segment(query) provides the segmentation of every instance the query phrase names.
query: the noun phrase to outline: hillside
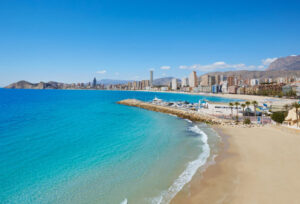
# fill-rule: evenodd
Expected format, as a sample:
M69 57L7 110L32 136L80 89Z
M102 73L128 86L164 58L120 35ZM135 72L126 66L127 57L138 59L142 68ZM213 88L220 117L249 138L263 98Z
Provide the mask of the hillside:
M13 83L3 88L16 89L57 89L62 83L55 82L51 81L46 83L47 82L31 83L27 81L22 80L15 83Z
M226 76L233 76L233 75L237 76L241 76L242 79L249 79L254 78L259 79L268 78L287 77L300 77L300 70L289 70L271 71L252 71L243 70L239 71L235 71L219 72L213 72L205 74L205 75L209 74L210 75L214 75L218 74Z
M277 59L269 65L269 66L266 70L266 71L270 71L287 70L300 70L300 55L296 56L292 56L282 57Z

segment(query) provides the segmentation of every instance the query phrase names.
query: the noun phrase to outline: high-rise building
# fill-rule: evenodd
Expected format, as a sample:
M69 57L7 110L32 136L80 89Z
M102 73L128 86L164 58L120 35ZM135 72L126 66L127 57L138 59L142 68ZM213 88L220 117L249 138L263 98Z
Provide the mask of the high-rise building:
M209 86L215 85L216 83L216 76L210 76Z
M96 78L94 78L93 81L93 87L96 87L97 83Z
M237 85L236 84L236 80L235 76L229 76L228 78L227 76L228 87L231 86Z
M211 76L207 75L203 75L201 78L201 82L200 85L203 86L208 86L209 84L209 80L210 82L209 77Z
M186 87L190 84L188 84L188 79L189 78L186 77L182 78L181 87Z
M221 75L215 75L215 84L218 85L221 83Z
M196 87L197 87L198 83L197 82L197 75L195 71L192 71L190 75L189 76L189 86L193 88Z
M152 88L153 84L153 70L150 70L150 85Z
M178 82L176 78L173 78L172 81L171 86L172 90L177 90L178 86Z

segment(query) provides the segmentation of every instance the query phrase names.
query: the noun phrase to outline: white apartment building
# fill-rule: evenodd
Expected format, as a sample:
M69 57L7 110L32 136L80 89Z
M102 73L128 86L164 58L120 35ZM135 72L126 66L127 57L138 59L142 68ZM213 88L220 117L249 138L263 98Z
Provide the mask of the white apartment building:
M178 86L178 81L175 77L174 79L173 77L171 85L172 90L177 90Z
M188 78L184 77L186 78L182 78L181 82L182 80L181 84L181 87L186 87L190 84L187 82L189 82Z
M251 87L252 86L259 85L259 80L257 79L251 79L250 82Z

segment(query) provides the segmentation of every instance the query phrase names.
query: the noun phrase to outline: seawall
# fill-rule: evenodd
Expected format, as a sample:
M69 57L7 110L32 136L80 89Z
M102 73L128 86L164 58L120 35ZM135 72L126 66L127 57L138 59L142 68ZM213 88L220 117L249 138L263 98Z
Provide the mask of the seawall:
M176 115L177 116L181 118L188 119L192 121L203 122L211 124L223 124L230 123L233 121L224 120L213 116L201 114L195 111L191 111L178 109L176 108L163 106L150 103L148 103L134 99L126 99L118 102L116 103L129 106L137 107L153 111L158 112Z

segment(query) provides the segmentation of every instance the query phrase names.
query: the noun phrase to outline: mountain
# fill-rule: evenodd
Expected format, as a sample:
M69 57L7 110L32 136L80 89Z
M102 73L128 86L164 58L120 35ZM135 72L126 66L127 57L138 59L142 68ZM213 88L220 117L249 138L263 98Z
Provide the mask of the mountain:
M162 78L154 79L153 84L153 85L158 86L165 86L169 85L169 84L172 80L174 77L166 77ZM178 80L180 81L179 78Z
M269 67L265 70L268 71L287 70L300 70L300 55L296 55L298 56L292 56L282 57L277 59L269 65Z
M241 76L241 79L250 79L254 78L259 79L269 78L286 77L300 77L300 70L288 70L270 71L255 71L239 70L241 71L236 71L218 72L213 72L202 75L203 76L208 74L209 75L217 75L215 74L226 76L233 76L233 75L237 76Z
M39 83L40 84L34 84L23 80L15 83L13 83L11 84L5 87L6 88L17 89L42 89L43 85Z
M56 89L63 85L63 83L55 82L51 81L46 83L47 82L31 83L27 81L23 80L15 83L13 83L5 87L5 88L14 89Z
M97 84L110 85L124 84L128 84L128 82L132 82L132 80L121 80L107 79L103 79L98 81L97 80Z

